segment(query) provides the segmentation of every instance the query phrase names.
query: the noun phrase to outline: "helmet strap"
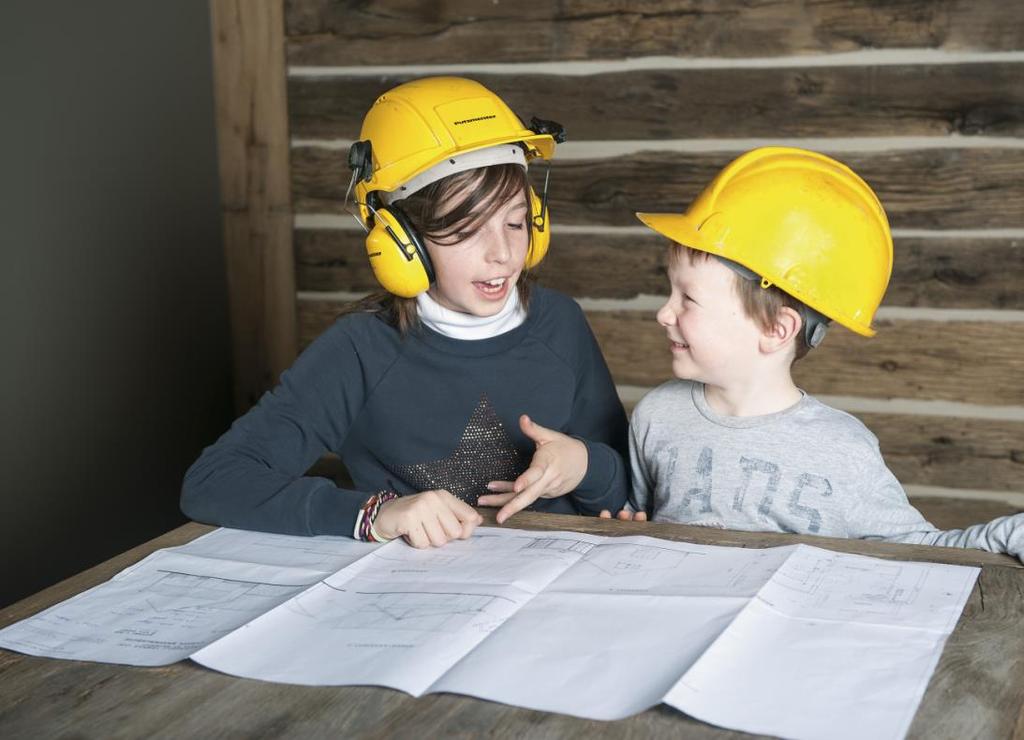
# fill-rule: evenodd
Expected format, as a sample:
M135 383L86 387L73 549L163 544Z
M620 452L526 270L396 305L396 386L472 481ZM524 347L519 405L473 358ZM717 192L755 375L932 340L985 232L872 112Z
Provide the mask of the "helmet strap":
M540 213L533 216L532 219L534 228L539 232L544 232L546 227L547 214L548 190L551 163L547 160L543 192L542 191Z
M815 310L804 304L800 311L804 326L804 338L806 343L809 348L815 348L822 342L830 326L831 320Z
M355 213L351 208L349 198L352 192L353 187L359 176L358 171L353 171L352 175L343 200L343 209L354 218L354 219L367 234L370 230L369 227L364 221L359 214ZM364 204L372 213L376 210L368 203Z

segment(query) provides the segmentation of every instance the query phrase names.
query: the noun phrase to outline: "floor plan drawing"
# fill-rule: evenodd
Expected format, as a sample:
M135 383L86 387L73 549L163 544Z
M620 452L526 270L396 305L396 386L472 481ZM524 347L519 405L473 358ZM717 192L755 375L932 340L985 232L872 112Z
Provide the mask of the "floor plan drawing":
M700 719L738 729L791 737L863 737L900 738L907 726L978 575L978 568L869 558L799 544L766 549L705 546L641 536L608 537L571 532L533 532L504 528L480 528L472 538L418 551L399 540L377 547L338 538L295 538L220 530L187 546L156 552L102 585L0 631L0 646L30 654L155 666L187 657L213 670L257 680L304 685L377 685L419 696L432 692L454 692L529 708L604 720L621 719L663 702ZM869 681L873 692L857 691Z
M652 538L632 538L636 541L605 543L594 547L551 586L555 591L590 590L596 588L608 592L616 592L707 595L722 594L751 596L763 585L786 557L786 553L780 550L752 550L736 552L724 560L715 558L712 551L703 551L676 546L669 547ZM602 577L595 583L594 578L598 575Z
M765 602L790 614L859 622L913 624L942 630L952 616L946 608L950 594L939 585L933 565L918 563L882 562L861 556L820 551L805 547L779 569L770 587L759 595Z
M301 596L288 603L287 608L317 621L326 629L347 630L371 630L385 632L403 631L441 633L451 633L465 627L467 623L487 614L489 608L497 601L509 602L505 597L492 595L420 592L348 593L337 602L329 614L315 613L305 604Z

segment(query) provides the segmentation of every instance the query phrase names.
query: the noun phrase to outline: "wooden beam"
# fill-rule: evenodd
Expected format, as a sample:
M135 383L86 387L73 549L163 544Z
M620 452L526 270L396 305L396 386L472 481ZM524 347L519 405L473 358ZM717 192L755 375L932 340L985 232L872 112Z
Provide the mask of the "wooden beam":
M297 343L294 268L285 74L283 8L279 0L210 0L217 131L234 366L234 400L238 413L251 406L294 360Z
M853 2L838 0L793 3L756 0L722 0L711 3L688 0L589 0L585 2L551 2L547 0L521 0L511 3L452 0L425 3L420 0L384 0L376 2L325 0L290 0L287 11L289 62L294 65L388 65L479 62L510 62L615 59L650 56L712 57L766 57L850 52L868 49L910 49L937 48L952 51L986 51L1015 50L1024 47L1024 5L1006 0L902 0L898 2Z
M1024 209L1024 148L938 148L842 152L823 151L854 168L875 190L886 209L892 227L938 230L1020 228ZM649 151L590 159L555 159L552 165L549 201L552 213L557 213L557 224L638 226L634 211L681 212L726 164L739 155L738 151L687 152L657 151L658 141L651 140ZM314 147L300 147L293 150L292 185L297 213L344 213L343 202L349 175L346 151Z
M534 115L563 123L570 141L621 140L842 137L981 135L1018 136L1024 133L1024 62L1013 62L832 66L815 66L815 57L807 57L806 66L767 68L676 69L621 71L578 76L550 74L471 74L505 101L525 120ZM289 111L292 133L300 139L357 139L363 115L377 97L398 84L419 76L414 68L402 75L292 77L288 83Z
M974 309L1024 309L1024 239L1009 237L990 238L963 236L928 238L897 236L894 240L894 268L884 306ZM645 234L615 232L597 233L561 233L559 214L553 211L554 234L551 251L536 272L542 284L576 297L630 299L642 294L667 295L668 285L665 269L668 240L653 232ZM364 233L353 229L300 229L295 232L297 282L299 291L330 291L367 292L379 289L365 254Z

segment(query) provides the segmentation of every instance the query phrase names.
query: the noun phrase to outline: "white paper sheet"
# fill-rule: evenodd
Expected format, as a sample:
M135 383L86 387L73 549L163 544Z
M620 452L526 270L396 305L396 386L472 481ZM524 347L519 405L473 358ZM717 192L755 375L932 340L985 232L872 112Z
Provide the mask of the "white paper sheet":
M824 738L902 737L907 732L947 638L955 626L976 579L977 568L881 560L801 546L664 698L665 702L703 720L726 727L793 738Z
M623 718L659 703L686 667L699 657L789 555L791 547L769 550L705 547L643 537L605 538L435 684L432 690L461 693L522 706L605 720Z
M0 632L0 646L35 654L153 666L188 656L215 670L262 680L315 685L381 684L417 695L440 691L456 692L525 707L598 719L620 719L664 701L700 719L727 727L794 738L901 737L906 732L936 664L976 580L978 568L892 561L834 553L803 545L760 550L701 546L642 537L601 537L576 533L480 528L472 539L418 551L398 541L377 548L341 538L300 538L221 530L181 548L158 552L99 587Z
M698 546L643 537L611 538L572 534L483 529L478 537L433 551L417 551L397 543L382 549L192 657L217 670L258 679L315 684L373 684L398 688L413 695L445 690L530 708L605 720L625 717L664 701L696 717L728 727L791 737L900 737L905 734L949 633L954 627L979 570L975 568L889 561L834 553L802 545L762 550Z
M471 540L451 542L441 549L417 550L395 541L234 633L191 656L198 662L221 671L245 677L317 685L373 684L394 687L417 696L427 691L440 676L586 552L600 539L575 533L535 533L506 530L484 530ZM259 643L260 651L245 648Z
M379 547L339 537L292 537L220 528L184 546L157 551L107 582L0 631L0 647L39 656L144 666L167 665L187 658L194 652Z

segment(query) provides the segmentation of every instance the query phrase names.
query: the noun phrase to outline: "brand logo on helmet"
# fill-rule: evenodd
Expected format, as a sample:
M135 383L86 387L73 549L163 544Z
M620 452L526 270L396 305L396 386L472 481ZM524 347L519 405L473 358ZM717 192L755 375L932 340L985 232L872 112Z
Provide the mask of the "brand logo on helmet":
M496 115L492 115L480 116L480 117L465 119L459 121L455 121L452 125L459 125L476 122L492 119L496 118Z

